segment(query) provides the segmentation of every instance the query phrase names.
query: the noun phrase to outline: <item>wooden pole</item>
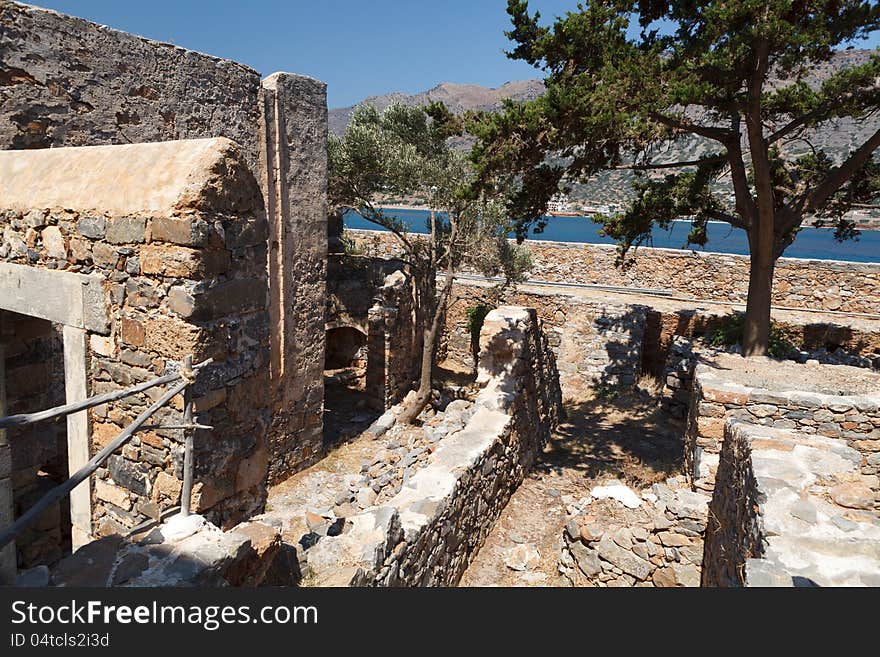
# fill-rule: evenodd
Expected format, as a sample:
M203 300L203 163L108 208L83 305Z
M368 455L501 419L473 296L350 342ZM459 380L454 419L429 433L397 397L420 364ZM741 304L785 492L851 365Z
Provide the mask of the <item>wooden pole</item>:
M45 510L60 500L79 484L86 479L106 461L114 452L128 441L140 426L175 396L185 390L191 383L189 379L185 379L164 393L160 398L143 412L123 431L100 451L82 468L71 476L68 480L51 490L45 495L33 506L24 513L10 526L0 532L0 548L11 542L26 527L38 519Z
M190 515L191 498L193 482L193 435L194 431L192 427L193 421L193 395L191 387L187 387L184 391L184 425L190 427L185 430L183 485L181 495L181 515L186 516ZM192 377L192 356L185 357L182 373L185 379Z
M92 408L105 403L118 400L150 389L156 386L177 381L180 377L180 372L175 372L122 390L110 392L81 401L30 414L21 414L5 417L0 417L0 429L25 425L47 420ZM213 359L208 359L191 368L195 371L211 363Z

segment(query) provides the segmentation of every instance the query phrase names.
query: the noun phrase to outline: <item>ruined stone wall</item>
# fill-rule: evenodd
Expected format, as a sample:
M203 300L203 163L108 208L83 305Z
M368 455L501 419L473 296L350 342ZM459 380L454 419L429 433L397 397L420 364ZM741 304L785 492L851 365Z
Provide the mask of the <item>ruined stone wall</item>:
M467 309L480 304L488 304L490 308L500 303L520 305L535 308L556 358L562 389L565 396L573 398L586 393L586 388L599 384L618 386L633 385L640 371L647 308L639 305L617 305L595 303L566 294L524 292L516 290L506 292L499 302L488 288L458 280L453 291L453 302L446 316L443 356L468 367L474 367L468 326Z
M877 548L880 531L867 477L859 469L860 454L841 439L805 433L803 427L793 430L760 426L731 418L725 423L723 444L715 488L710 507L703 561L702 582L703 586L877 586L880 582L880 553Z
M326 326L328 330L343 327L354 327L367 336L365 386L378 408L386 409L400 401L417 379L421 361L422 334L417 321L415 304L416 280L410 269L403 261L350 255L333 255L328 259L327 300Z
M698 487L712 490L727 419L733 418L757 425L797 431L803 434L843 439L859 456L859 469L864 476L872 476L873 488L880 495L880 484L876 480L880 465L880 389L875 382L872 390L863 394L828 394L817 392L798 391L798 381L790 381L782 391L737 384L725 366L714 363L710 360L697 364L694 372L693 387L685 445L686 472ZM822 384L825 377L847 375L853 383L864 379L869 385L879 379L876 373L854 367L826 365L795 365L801 368L810 383ZM766 358L764 366L772 370L777 362ZM730 359L743 360L735 356L726 356Z
M455 585L514 491L522 481L558 421L562 400L553 356L534 310L509 306L496 309L487 316L481 335L481 356L478 383L482 386L463 429L444 438L426 463L390 501L352 517L352 527L339 536L323 538L309 553L309 566L317 585L444 586Z
M15 149L148 142L223 136L238 143L252 172L258 173L260 107L258 103L261 76L255 71L237 63L150 40L56 12L4 0L0 4L0 87L0 149Z
M24 286L39 271L88 283L97 292L87 313L94 318L73 328L85 329L87 391L91 396L121 389L174 370L189 353L196 363L211 357L215 362L201 370L194 391L198 420L214 429L195 433L194 509L225 525L247 516L262 506L266 492L268 452L266 437L272 412L268 377L269 329L267 306L266 223L259 186L230 140L217 139L131 145L0 153L2 189L0 260L3 276L17 276ZM156 428L139 433L99 470L93 482L93 534L121 533L181 502L183 432ZM162 393L160 388L97 407L89 412L91 454L103 447ZM66 296L56 299L52 290L35 288L16 296L16 290L5 290L0 304L30 303L38 315L77 301ZM154 417L152 425L178 425L183 421L180 396ZM20 176L34 175L42 184L28 185ZM71 200L59 206L55 198Z
M543 281L610 285L670 290L676 296L689 298L727 301L745 303L747 296L749 261L748 256L641 247L635 254L632 266L624 270L614 266L616 246L549 242L529 239L526 243L532 255L531 279ZM773 304L799 308L868 313L880 313L880 265L831 261L782 258L777 262L774 274ZM371 255L390 257L396 254L396 246L389 235L376 231L348 230L348 234Z
M269 481L275 483L319 458L322 450L323 424L326 273L327 263L327 183L328 173L326 84L310 78L278 72L262 82L261 164L262 182L269 223L269 305L273 355L271 362L274 407L270 435Z
M325 84L310 78L280 72L261 81L259 73L241 64L133 35L60 13L5 0L0 3L0 149L14 149L137 143L224 136L236 142L248 167L261 184L269 220L270 313L272 394L274 410L270 442L270 468L275 481L315 459L320 453L322 428L324 323L323 310L326 252L327 113Z

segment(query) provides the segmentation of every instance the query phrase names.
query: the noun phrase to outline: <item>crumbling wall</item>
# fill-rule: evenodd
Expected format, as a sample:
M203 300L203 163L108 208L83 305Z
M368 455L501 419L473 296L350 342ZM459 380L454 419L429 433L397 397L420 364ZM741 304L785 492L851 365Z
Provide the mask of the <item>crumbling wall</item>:
M861 455L843 440L804 432L802 427L795 430L773 428L729 418L724 424L724 440L709 514L701 580L704 586L877 586L880 582L880 552L877 548L880 532L871 476L860 473Z
M529 276L533 280L566 283L597 284L667 290L680 297L744 303L747 299L749 263L749 256L677 249L640 247L630 267L624 269L615 266L617 251L615 245L553 242L529 239L527 243L533 263ZM783 257L777 261L774 272L773 304L797 308L866 313L880 313L880 264L800 259ZM390 234L376 231L349 230L348 234L370 255L394 257L398 248Z
M860 470L866 476L877 476L880 460L880 390L863 394L825 394L818 392L799 391L797 381L792 381L785 386L786 390L772 390L738 384L723 363L743 360L737 356L716 354L697 365L694 372L693 387L685 444L686 473L692 478L695 486L711 491L725 432L725 423L728 418L734 418L759 425L842 439L860 455ZM802 369L805 377L816 383L823 382L823 373L848 374L854 383L862 378L872 381L877 380L877 374L866 370L847 366L788 364ZM772 370L775 362L765 358L762 365ZM718 358L732 359L718 365ZM750 358L751 363L761 363Z
M351 527L338 536L324 538L309 551L310 584L324 585L422 586L455 584L534 461L556 425L561 408L561 395L553 356L534 310L516 307L500 307L487 315L481 335L480 390L465 428L444 438L429 459L389 502L353 516Z
M77 302L48 288L27 289L30 280L80 281L95 293L81 313L91 319L70 319L72 328L83 330L87 351L80 366L85 369L88 394L95 395L125 388L173 370L191 353L196 363L211 357L215 362L201 370L194 391L198 420L214 429L194 433L195 467L194 509L226 526L260 509L266 494L268 453L267 434L272 412L268 377L269 327L267 307L266 220L258 185L232 142L223 138L135 145L0 152L1 207L0 273L25 287L0 291L0 305L26 304L36 316ZM154 416L152 430L140 432L97 472L93 490L93 534L122 533L180 503L182 471L182 431L160 427L182 424L182 403L180 397ZM156 390L96 407L89 414L92 454L107 444L162 392Z
M367 336L365 387L377 408L386 409L401 400L417 379L421 361L422 336L416 311L416 279L410 268L403 261L348 255L332 255L328 261L328 285L326 326L328 330L347 326L354 327Z
M271 245L269 291L273 417L268 452L272 479L278 480L317 458L321 449L323 388L324 311L326 246L327 117L325 84L310 78L280 72L261 81L259 73L241 64L133 35L49 10L1 0L0 11L0 150L138 143L225 136L238 144L244 161L262 187L270 226L263 238Z
M252 172L258 173L260 107L258 103L260 76L256 71L234 62L198 53L170 44L160 43L60 13L4 0L0 5L0 64L3 92L0 102L0 148L15 149L147 142L225 136L238 143Z
M597 303L566 294L529 292L513 290L504 293L500 303L520 305L535 308L540 318L556 360L563 392L566 397L576 398L587 393L587 388L597 385L626 386L634 384L640 372L647 308L640 305L618 305ZM473 367L467 309L484 303L491 307L499 302L487 287L460 281L454 286L453 297L455 301L447 313L445 328L445 347L444 356L466 366Z

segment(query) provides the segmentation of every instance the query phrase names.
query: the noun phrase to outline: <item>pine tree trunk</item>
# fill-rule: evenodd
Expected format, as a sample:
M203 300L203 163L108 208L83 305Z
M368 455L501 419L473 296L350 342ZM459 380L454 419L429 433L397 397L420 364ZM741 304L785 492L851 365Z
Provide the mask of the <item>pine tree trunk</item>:
M771 236L750 235L750 270L748 296L743 336L743 355L748 356L765 356L768 352L771 311L771 300L775 258L771 232Z

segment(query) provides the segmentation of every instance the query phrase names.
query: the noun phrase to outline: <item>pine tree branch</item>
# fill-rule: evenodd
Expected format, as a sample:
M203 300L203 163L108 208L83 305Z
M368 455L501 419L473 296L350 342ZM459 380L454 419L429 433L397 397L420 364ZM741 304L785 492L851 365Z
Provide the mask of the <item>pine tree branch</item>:
M696 134L711 139L722 142L730 138L731 134L730 130L714 126L705 126L693 123L689 121L675 117L671 117L658 112L649 112L648 116L652 119L660 123L681 131Z
M878 129L866 142L852 153L849 158L840 165L831 170L824 180L810 192L806 194L803 206L803 214L813 214L824 205L826 201L846 183L858 169L868 161L876 149L880 147L880 129Z

